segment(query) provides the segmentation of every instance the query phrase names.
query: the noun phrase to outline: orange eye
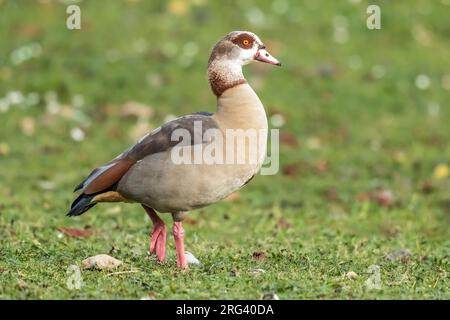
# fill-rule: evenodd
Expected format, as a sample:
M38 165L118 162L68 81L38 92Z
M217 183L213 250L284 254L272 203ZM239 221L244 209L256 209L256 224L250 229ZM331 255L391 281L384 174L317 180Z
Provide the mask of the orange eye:
M245 47L246 46L249 44L249 40L245 39L242 41L242 43Z

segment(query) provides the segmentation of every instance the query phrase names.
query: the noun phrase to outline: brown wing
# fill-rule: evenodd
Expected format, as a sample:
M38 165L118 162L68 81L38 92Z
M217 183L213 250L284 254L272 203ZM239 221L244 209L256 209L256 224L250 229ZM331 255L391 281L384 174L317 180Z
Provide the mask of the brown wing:
M114 184L121 179L121 178L129 169L135 162L130 159L125 158L120 160L107 167L107 169L99 171L99 174L92 178L90 182L86 186L84 193L88 194L92 194L97 193L108 188Z
M94 169L88 177L76 187L74 191L84 189L84 194L95 194L106 190L118 182L135 163L149 155L169 150L180 142L171 140L173 130L180 129L187 129L190 133L192 145L196 141L202 141L203 134L206 130L218 127L215 121L211 116L211 113L196 113L194 114L178 118L165 124L142 138L132 147L105 165ZM202 131L194 130L194 124L201 121ZM201 134L200 139L193 137L197 134Z

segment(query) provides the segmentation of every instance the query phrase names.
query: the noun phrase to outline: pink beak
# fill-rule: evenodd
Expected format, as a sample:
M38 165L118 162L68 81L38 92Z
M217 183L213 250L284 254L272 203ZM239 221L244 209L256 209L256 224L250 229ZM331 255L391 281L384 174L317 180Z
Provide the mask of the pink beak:
M254 59L262 62L274 65L281 66L281 64L278 60L268 53L264 46L263 47L259 49L255 55Z

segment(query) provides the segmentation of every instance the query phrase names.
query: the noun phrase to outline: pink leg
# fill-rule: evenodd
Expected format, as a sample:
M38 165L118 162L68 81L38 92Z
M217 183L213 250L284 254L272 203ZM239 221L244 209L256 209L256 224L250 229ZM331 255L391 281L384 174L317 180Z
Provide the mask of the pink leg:
M143 207L146 211L153 223L153 227L151 235L150 250L150 254L156 254L160 262L165 262L166 246L166 227L162 219L161 220L153 209L143 205Z
M187 262L185 257L184 244L184 230L181 221L174 221L173 230L173 232L175 243L177 259L177 266L183 269L187 269Z

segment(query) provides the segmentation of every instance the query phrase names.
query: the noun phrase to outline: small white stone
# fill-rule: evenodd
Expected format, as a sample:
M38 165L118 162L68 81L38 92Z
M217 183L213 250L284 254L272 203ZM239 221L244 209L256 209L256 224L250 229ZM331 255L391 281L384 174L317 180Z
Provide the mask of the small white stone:
M371 69L371 73L374 79L379 79L383 78L386 74L386 68L382 65L374 65Z
M278 295L274 293L267 293L262 296L262 300L280 300L280 299Z
M21 64L21 63L34 57L38 57L40 56L42 52L42 48L40 44L38 43L30 43L32 44L25 45L16 49L12 52L10 56L11 62L15 65Z
M0 99L0 112L2 112L3 113L8 111L10 107L10 104L8 99L4 98L2 99Z
M7 99L8 99L10 104L12 105L17 104L15 105L22 103L24 99L23 94L19 91L11 91L7 93Z
M427 75L421 74L416 77L415 82L416 87L422 90L429 88L431 82L430 78Z
M101 269L113 269L123 264L123 262L108 255L104 254L98 254L100 255L93 256L86 259L82 261L83 268L86 269L94 268Z
M84 140L85 136L85 134L80 128L76 127L71 130L70 134L73 140L78 142Z
M38 181L38 184L41 189L50 191L55 189L57 187L55 183L53 181L45 180L42 180Z
M259 274L267 272L263 269L258 268L256 269L251 270L251 273L255 274Z
M285 119L282 114L275 114L270 117L270 121L272 125L272 126L280 128L281 127L285 124Z
M200 267L204 265L191 253L187 251L185 251L185 257L188 264L190 264L195 265Z

